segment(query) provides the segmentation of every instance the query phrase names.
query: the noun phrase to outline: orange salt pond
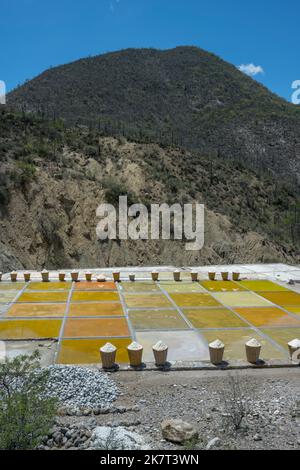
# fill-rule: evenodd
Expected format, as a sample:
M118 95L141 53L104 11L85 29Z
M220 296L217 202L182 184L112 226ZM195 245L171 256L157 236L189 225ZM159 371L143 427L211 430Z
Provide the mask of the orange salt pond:
M38 303L36 304L15 304L7 311L7 316L12 317L64 317L66 310L66 304L42 304Z
M72 294L72 302L80 301L85 302L89 302L96 301L100 302L115 301L119 301L119 296L117 292L105 292L83 291L77 291Z
M84 318L86 319L78 318L68 318L66 322L63 334L64 338L89 337L94 337L129 336L129 331L127 322L125 318L110 318L96 319Z
M89 316L123 316L124 314L121 303L105 302L101 302L97 303L93 302L91 303L71 303L68 314L70 316L82 317Z
M278 308L274 308L235 308L235 311L253 325L257 327L263 327L294 326L300 326L300 320L290 316Z

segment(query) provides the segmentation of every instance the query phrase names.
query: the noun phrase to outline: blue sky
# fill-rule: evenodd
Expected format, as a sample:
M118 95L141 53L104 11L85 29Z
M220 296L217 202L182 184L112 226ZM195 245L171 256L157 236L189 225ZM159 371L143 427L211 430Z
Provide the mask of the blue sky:
M180 45L195 45L212 52L235 65L255 66L246 67L246 71L256 73L255 78L263 83L271 90L290 101L292 92L291 85L294 80L300 80L299 51L299 34L300 4L298 0L151 0L0 0L0 80L5 80L8 90L40 73L51 66L66 63L82 57L130 47L151 47L163 49L170 48Z

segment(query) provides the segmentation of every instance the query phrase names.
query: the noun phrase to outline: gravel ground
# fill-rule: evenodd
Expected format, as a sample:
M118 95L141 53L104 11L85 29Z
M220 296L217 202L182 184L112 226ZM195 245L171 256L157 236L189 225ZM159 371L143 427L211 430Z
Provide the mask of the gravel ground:
M199 441L193 444L192 448L204 449L213 441L212 448L229 449L300 449L300 369L294 369L245 370L236 372L222 371L191 371L166 373L158 372L118 372L110 376L116 383L121 392L115 404L106 410L87 410L80 416L60 416L53 431L61 444L57 444L53 435L45 436L43 447L47 449L57 447L74 449L79 448L89 448L90 444L89 440L93 430L97 426L124 427L143 436L153 449L166 450L183 449L162 439L160 424L164 419L179 418L195 425L199 433ZM245 415L237 430L234 425L239 421L241 413Z

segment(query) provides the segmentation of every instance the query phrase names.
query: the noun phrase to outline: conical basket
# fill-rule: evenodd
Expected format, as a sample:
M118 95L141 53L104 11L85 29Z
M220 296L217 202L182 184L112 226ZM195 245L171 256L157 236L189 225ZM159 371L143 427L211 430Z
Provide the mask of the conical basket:
M117 348L113 348L115 349L111 351L105 351L105 346L101 348L100 349L100 353L102 365L103 369L110 369L114 368L115 364Z
M45 282L49 282L49 272L47 271L42 271L41 273L42 281Z
M168 347L165 348L167 349L161 350L157 350L154 345L153 348L153 350L154 358L156 366L163 366L165 365L167 361L168 351Z
M29 282L30 281L31 273L26 272L25 274L24 272L24 280L25 282Z
M71 278L73 282L77 282L78 281L79 273L78 271L75 271L71 272Z
M114 282L119 282L120 280L120 272L113 272L112 275L113 273L113 278Z
M292 359L294 354L296 351L300 351L300 341L299 339L295 339L288 343L288 346L291 359ZM300 352L299 353L300 355Z
M17 280L17 272L12 272L11 271L10 276L12 282L16 282Z
M261 349L261 345L259 346L250 346L246 343L245 347L246 353L247 361L252 364L256 364L259 361Z
M221 364L223 361L224 352L225 348L224 344L223 344L217 347L213 345L215 344L213 343L212 342L209 346L210 360L212 364L217 365Z
M127 348L128 353L129 361L130 366L134 367L138 367L142 365L143 348L141 345L139 349L131 349L131 345L130 344Z

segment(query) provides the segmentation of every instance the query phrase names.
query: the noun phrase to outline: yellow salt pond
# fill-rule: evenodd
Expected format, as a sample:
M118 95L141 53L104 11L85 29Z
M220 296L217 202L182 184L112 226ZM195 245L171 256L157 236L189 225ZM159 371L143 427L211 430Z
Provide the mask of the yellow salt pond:
M108 337L104 339L64 339L61 343L57 362L61 364L99 364L100 360L100 348L108 342L114 345L117 349L116 362L121 363L128 363L127 347L132 341L131 337L125 338L118 338Z

